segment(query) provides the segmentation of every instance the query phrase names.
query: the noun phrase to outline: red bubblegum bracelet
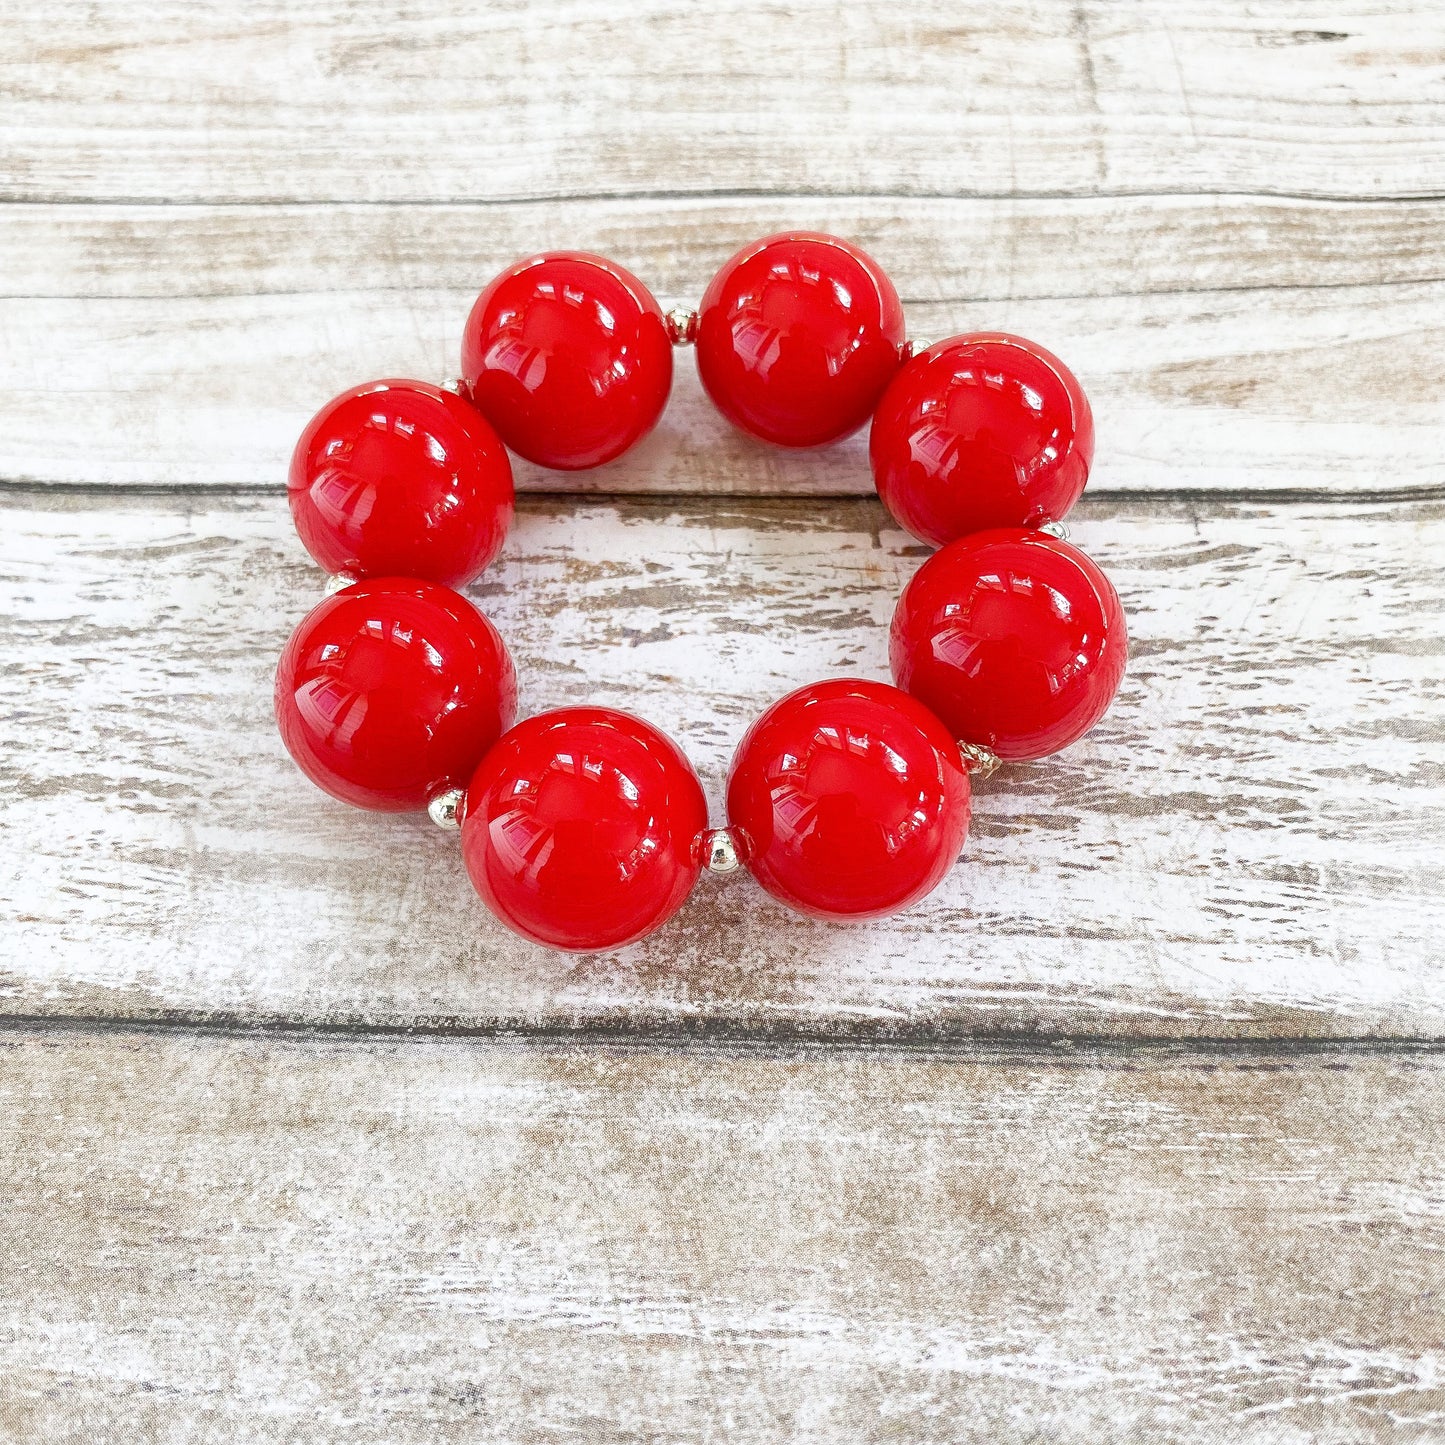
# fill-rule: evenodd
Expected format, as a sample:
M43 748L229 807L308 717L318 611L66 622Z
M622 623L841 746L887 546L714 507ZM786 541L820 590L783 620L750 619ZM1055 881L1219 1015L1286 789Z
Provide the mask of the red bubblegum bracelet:
M663 312L645 286L618 265L584 253L547 253L515 264L482 290L465 325L461 380L452 388L394 379L357 387L331 401L306 427L290 463L289 502L300 537L335 585L286 643L276 675L276 715L287 750L313 783L344 802L375 810L427 809L438 824L459 828L466 871L495 915L522 936L554 948L588 952L632 943L659 927L679 909L704 867L723 874L744 866L773 897L820 919L874 918L907 906L933 890L960 854L970 818L970 774L1053 753L1081 737L1106 712L1124 674L1127 646L1123 609L1108 577L1057 528L1086 485L1094 444L1091 407L1069 368L1041 347L1011 335L970 333L924 348L908 345L899 296L879 266L857 247L834 237L794 231L746 246L710 282L698 311ZM617 457L654 427L671 390L673 346L694 344L702 386L725 417L751 435L789 448L825 445L871 422L870 460L879 495L900 526L937 550L902 592L889 633L893 685L854 679L817 682L774 703L742 738L727 776L727 826L711 829L699 777L677 745L647 721L607 707L568 707L515 722L517 690L513 665L497 629L458 592L498 555L513 513L509 449L547 468L590 468Z

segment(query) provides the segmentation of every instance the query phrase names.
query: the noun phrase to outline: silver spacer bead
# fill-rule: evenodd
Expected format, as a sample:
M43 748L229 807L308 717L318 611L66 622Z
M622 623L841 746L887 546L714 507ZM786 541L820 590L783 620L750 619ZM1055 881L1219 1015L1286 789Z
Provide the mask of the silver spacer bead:
M698 315L696 311L683 307L674 307L665 313L665 323L668 336L674 346L692 345L695 341L698 323Z
M712 873L723 875L735 872L742 865L731 828L707 830L702 836L702 842L705 866Z
M356 584L359 580L356 576L343 572L328 577L325 584L325 592L327 596L334 595L348 587Z
M1068 540L1069 532L1066 526L1060 522L1054 521L1048 521L1039 525L1038 530L1061 540Z
M971 776L983 780L989 778L1000 765L1001 759L990 750L980 745L959 741L958 745L965 769Z
M461 814L465 796L464 789L453 788L438 793L429 801L427 810L432 822L442 829L455 830L460 827Z
M437 382L439 389L456 394L460 395L462 390L462 383L460 379L450 377Z
M925 351L934 344L931 340L924 338L909 338L904 345L905 360L909 360Z

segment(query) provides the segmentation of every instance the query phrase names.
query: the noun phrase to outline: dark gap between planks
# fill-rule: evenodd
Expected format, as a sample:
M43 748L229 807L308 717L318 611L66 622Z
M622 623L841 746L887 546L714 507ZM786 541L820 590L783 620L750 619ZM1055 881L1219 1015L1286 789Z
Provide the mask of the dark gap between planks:
M295 1039L303 1042L420 1040L542 1047L642 1048L664 1052L706 1049L765 1055L847 1052L955 1057L972 1061L1027 1064L1108 1061L1136 1056L1267 1065L1269 1061L1354 1056L1435 1057L1445 1054L1445 1040L1402 1036L1120 1036L1084 1033L993 1032L952 1025L811 1025L779 1021L757 1024L725 1019L631 1019L526 1026L508 1022L428 1018L411 1021L379 1021L161 1010L129 1015L0 1013L0 1039L28 1034L91 1037L164 1035L250 1039Z
M1308 488L1170 488L1124 489L1091 486L1075 509L1081 516L1092 503L1106 503L1117 508L1175 503L1280 506L1427 503L1445 501L1444 482L1415 488L1312 489ZM203 499L224 505L228 500L267 497L285 500L285 481L261 482L166 484L82 482L69 483L0 477L0 496L27 497L41 504L63 504L70 499L120 501L137 498ZM568 490L528 490L517 493L518 508L553 504L562 498L583 504L674 507L710 503L756 504L866 503L878 500L871 491L780 492L744 490L638 491Z

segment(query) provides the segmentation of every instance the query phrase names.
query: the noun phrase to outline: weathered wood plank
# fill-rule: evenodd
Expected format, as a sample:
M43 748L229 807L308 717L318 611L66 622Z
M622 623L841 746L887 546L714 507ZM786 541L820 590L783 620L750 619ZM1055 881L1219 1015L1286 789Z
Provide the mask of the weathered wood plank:
M614 257L635 271L669 304L695 304L707 280L740 244L773 231L799 227L848 236L880 258L905 301L922 304L1265 288L1394 284L1445 279L1445 200L1336 202L1242 195L961 199L777 194L676 199L588 198L528 202L433 204L10 204L0 234L0 298L164 298L379 291L474 291L504 263L543 249L576 247Z
M1100 425L1092 487L1099 492L1180 489L1358 491L1440 488L1441 395L1445 393L1445 281L1379 286L918 304L909 309L914 334L934 337L981 326L1031 335L1068 359L1091 394ZM313 411L342 387L380 375L454 376L460 333L474 292L401 289L360 292L110 299L16 299L0 302L7 344L0 351L0 478L47 484L241 485L282 480L294 440ZM559 474L521 463L516 472L524 490L859 494L872 491L864 434L818 453L789 453L755 444L729 428L701 392L689 354L682 353L672 400L657 430L627 456L592 472Z
M283 755L270 715L271 667L289 628L320 591L278 499L91 499L11 494L5 499L0 711L0 896L5 900L3 998L6 1010L138 1014L169 1010L387 1021L442 1017L480 1026L586 1024L651 1028L1179 1033L1438 1034L1445 1023L1445 775L1442 771L1445 506L1085 505L1076 536L1115 575L1131 617L1134 662L1115 711L1093 737L1053 762L1007 770L983 788L969 854L933 899L896 919L850 929L797 920L742 880L708 880L668 930L633 950L579 962L518 944L471 896L452 839L416 820L358 815L310 790ZM683 741L717 805L728 756L748 723L773 697L821 675L886 675L885 621L920 553L871 503L528 503L502 563L474 592L512 642L527 711L593 700L641 711Z
M1324 1057L1069 1059L539 1049L534 1047L14 1035L0 1037L0 1190L7 1222L0 1236L0 1438L125 1440L504 1441L948 1442L1149 1440L1327 1445L1436 1440L1445 1429L1439 1294L1445 1282L1445 1083L1439 1058Z
M1433 4L1198 3L1183 11L1169 0L973 4L964 10L819 0L784 7L703 0L579 0L543 9L519 3L458 8L446 1L232 5L119 0L85 10L83 24L58 24L53 5L7 0L0 52L6 87L0 122L0 197L23 200L438 200L694 191L922 194L1104 194L1225 190L1344 197L1438 194L1445 161L1445 19Z

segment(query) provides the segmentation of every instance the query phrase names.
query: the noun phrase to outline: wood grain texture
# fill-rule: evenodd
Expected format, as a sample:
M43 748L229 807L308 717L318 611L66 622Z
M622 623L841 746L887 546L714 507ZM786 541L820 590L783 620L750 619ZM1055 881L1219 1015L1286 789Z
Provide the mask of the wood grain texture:
M794 917L743 880L707 879L669 929L634 949L578 961L518 943L471 895L452 839L417 819L360 815L310 789L285 758L270 715L271 667L292 624L319 594L318 577L291 535L282 499L7 497L0 669L20 686L0 710L0 773L12 800L0 819L0 893L7 901L4 1007L12 1013L202 1013L401 1023L442 1019L463 1026L952 1033L995 1029L1132 1034L1438 1034L1445 1019L1445 775L1442 771L1445 507L1418 503L1349 506L1086 502L1075 536L1115 577L1131 618L1132 667L1114 711L1092 737L1051 762L1007 769L982 788L969 854L932 898L899 917L849 929ZM828 675L886 676L886 620L922 550L891 527L875 502L530 502L500 563L472 592L515 649L525 711L592 701L642 712L684 743L717 807L728 756L750 720L789 688Z
M1028 335L1072 361L1101 421L1091 485L1096 493L1179 490L1335 493L1437 491L1444 485L1439 443L1445 377L1445 281L1355 287L915 304L909 311L914 335L937 336L984 327ZM10 300L3 303L8 344L0 354L0 479L38 484L263 486L281 482L295 439L314 410L343 387L377 376L454 376L461 328L475 292L405 290L214 297ZM819 452L786 452L754 443L728 427L700 390L690 353L683 352L669 409L652 435L620 460L586 473L556 473L519 463L518 486L534 491L868 494L872 489L864 434Z
M913 198L784 194L740 197L610 198L436 204L9 204L0 234L0 299L208 299L301 293L474 291L511 260L540 250L578 248L616 257L670 304L695 304L707 281L739 245L785 228L821 230L848 236L881 259L905 303L933 304L1289 288L1362 286L1445 280L1445 199L1335 202L1234 194L1109 197Z
M1195 488L1356 492L1441 487L1438 435L1445 382L1445 204L1330 205L1230 197L1127 201L889 202L785 198L669 205L605 201L476 207L16 207L0 236L0 314L8 344L0 352L0 478L49 484L252 485L282 476L296 434L325 398L367 376L454 374L461 326L480 281L515 255L549 245L588 245L636 267L668 302L695 301L706 279L739 241L792 223L853 234L876 251L908 299L914 334L934 337L977 326L1023 331L1072 360L1103 419L1093 485L1098 492ZM677 391L657 434L616 463L578 477L519 465L524 490L865 494L871 489L863 436L820 453L790 454L756 446L726 427L699 390L689 354L680 353Z
M1153 1441L1330 1445L1438 1440L1445 1428L1439 1293L1445 1237L1445 1082L1439 1057L1173 1058L944 1057L549 1049L467 1045L19 1035L0 1036L0 1192L8 1219L0 1240L0 1439L144 1441L475 1441L842 1442Z
M265 0L242 7L110 0L67 25L39 0L7 0L0 55L7 90L0 120L0 196L26 201L165 200L421 201L691 191L1013 195L1241 191L1338 197L1438 195L1445 154L1440 88L1445 70L1445 17L1431 4L1280 2L1261 8L1226 0L1190 4L991 0L966 7L804 0L787 6L714 0L575 0L547 7L500 3L460 9L444 0L321 0L303 7Z
M888 2L319 0L313 5L0 0L0 1280L0 1441L556 1441L1350 1445L1445 1438L1445 1073L1445 469L1445 11L1414 2L988 0L963 8ZM742 879L706 879L674 925L639 948L579 960L520 945L474 899L451 839L417 820L360 816L313 793L286 760L269 715L270 668L287 630L319 593L277 490L297 431L325 397L370 375L452 375L462 319L481 281L512 257L555 245L610 253L683 305L744 239L794 225L854 235L896 278L916 337L984 326L1032 334L1077 366L1100 415L1100 456L1075 535L1121 584L1134 642L1130 677L1107 724L1056 761L1005 770L981 790L968 853L935 897L902 917L850 930L791 917ZM518 467L522 489L712 495L525 503L503 562L473 591L515 647L527 710L590 700L641 710L685 743L717 808L729 751L768 700L816 676L885 673L883 623L920 553L866 496L863 439L805 457L754 448L718 421L686 357L660 432L623 461L579 479Z
M1445 1439L1445 1137L1445 470L1445 11L1419 2L983 0L966 8L845 0L486 0L0 3L0 1280L0 1441L558 1441L1349 1445ZM899 918L851 930L793 918L744 881L706 879L675 924L640 948L577 960L522 946L485 915L447 837L416 820L358 816L308 789L273 734L269 672L287 630L318 593L277 491L295 434L327 395L371 375L452 375L462 319L481 281L513 256L564 244L615 254L671 302L690 303L735 244L792 225L852 234L896 277L915 337L985 326L1033 334L1076 365L1100 414L1100 456L1076 536L1117 578L1131 615L1132 671L1108 723L1059 760L1004 771L981 791L969 852L934 899ZM920 554L872 502L728 498L869 493L862 439L807 457L755 449L717 420L686 358L660 433L622 462L580 479L519 467L521 487L711 497L525 503L505 558L474 592L515 646L527 710L590 699L642 710L685 742L716 806L730 748L768 700L816 676L885 673L883 622Z

